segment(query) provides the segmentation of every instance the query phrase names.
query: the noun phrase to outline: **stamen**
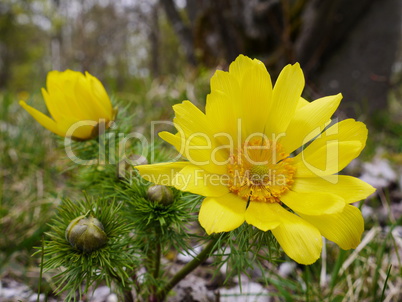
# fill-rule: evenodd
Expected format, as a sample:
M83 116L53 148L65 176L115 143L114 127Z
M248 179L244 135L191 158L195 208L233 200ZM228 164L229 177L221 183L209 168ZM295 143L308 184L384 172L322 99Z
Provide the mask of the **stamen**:
M256 138L243 145L242 149L237 151L232 155L228 166L229 182L229 190L233 193L248 201L272 202L280 202L280 196L287 192L291 187L296 169L292 164L293 159L288 157L289 155L284 152L281 145L268 140L264 140L260 138Z

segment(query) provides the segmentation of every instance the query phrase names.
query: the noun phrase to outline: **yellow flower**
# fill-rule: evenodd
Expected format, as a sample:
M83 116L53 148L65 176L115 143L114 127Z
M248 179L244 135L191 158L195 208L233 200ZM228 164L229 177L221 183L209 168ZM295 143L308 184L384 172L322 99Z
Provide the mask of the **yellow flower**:
M42 88L42 93L48 110L53 118L50 118L39 111L28 105L23 101L18 102L29 113L44 127L57 135L65 137L68 136L76 140L87 140L97 136L100 123L104 124L105 130L110 126L110 122L114 120L116 111L112 108L110 100L101 82L87 72L85 74L70 70L63 71L65 72L53 71L49 72L47 78L47 89Z
M345 249L357 248L365 225L360 210L349 204L365 198L375 191L370 185L354 177L337 175L351 160L357 157L365 146L368 131L363 123L348 119L328 127L332 115L339 105L342 98L340 94L321 98L309 103L300 96L304 87L304 77L299 64L285 66L272 88L270 76L262 62L240 55L230 66L228 72L217 71L211 80L211 92L207 97L205 114L188 101L174 106L176 134L161 132L160 137L174 146L188 161L137 166L142 177L157 184L174 186L179 189L206 196L202 203L199 214L199 222L208 234L231 231L246 222L263 231L271 231L283 249L289 257L302 264L311 264L319 258L322 247L322 235ZM296 152L301 146L305 146L302 152Z

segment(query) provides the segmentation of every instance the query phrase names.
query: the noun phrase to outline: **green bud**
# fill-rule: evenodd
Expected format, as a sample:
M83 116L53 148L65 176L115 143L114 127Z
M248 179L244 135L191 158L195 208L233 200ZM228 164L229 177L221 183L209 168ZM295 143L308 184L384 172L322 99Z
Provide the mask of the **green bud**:
M149 200L160 203L164 205L168 205L172 203L174 198L173 193L171 189L165 186L159 185L153 185L148 188L147 192L147 196Z
M96 218L91 215L88 216L84 215L78 217L71 221L67 228L65 233L66 239L72 246L82 251L87 252L91 252L100 248L106 244L107 240L107 236L104 230L102 223Z

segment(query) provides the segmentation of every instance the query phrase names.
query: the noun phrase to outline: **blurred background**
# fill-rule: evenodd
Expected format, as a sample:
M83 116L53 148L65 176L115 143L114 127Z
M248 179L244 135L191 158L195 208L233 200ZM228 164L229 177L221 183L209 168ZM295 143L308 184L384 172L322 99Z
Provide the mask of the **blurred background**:
M342 108L348 111L348 116L375 112L388 106L389 90L401 83L401 22L402 6L400 0L337 0L331 1L309 0L163 0L98 0L2 0L0 4L0 89L14 92L33 91L44 85L47 72L53 69L61 70L70 69L88 71L101 79L111 91L135 93L135 81L139 79L158 78L182 75L190 69L196 70L224 68L241 53L262 60L274 77L286 63L300 62L308 81L308 91L314 97L332 93L342 92L345 97Z
M305 97L309 100L341 92L344 98L336 114L340 118L353 117L366 123L369 129L367 146L362 155L348 167L347 173L360 177L378 188L377 194L360 204L366 223L366 245L361 253L341 252L336 248L328 251L328 263L337 263L338 271L346 260L351 261L333 285L349 301L380 301L379 294L385 283L387 301L399 301L402 297L402 231L401 225L402 208L402 0L112 0L0 0L0 282L0 301L9 301L2 294L1 288L19 288L18 292L35 290L39 274L38 257L31 257L34 246L40 246L40 240L61 199L65 197L83 198L78 176L70 170L64 152L55 139L18 105L18 100L27 100L29 104L46 112L40 89L46 85L46 76L49 71L70 69L89 72L102 81L113 101L133 115L132 128L150 136L150 122L154 120L172 120L172 105L188 98L203 110L209 87L209 80L216 69L225 69L240 53L264 61L274 81L285 64L299 62L306 76ZM300 282L301 268L292 267L290 271L271 282L284 295L291 293L299 296L288 301L301 301L306 289ZM311 288L319 301L324 301L329 289L313 276ZM319 262L314 268L319 272L322 268ZM362 280L362 286L349 280Z

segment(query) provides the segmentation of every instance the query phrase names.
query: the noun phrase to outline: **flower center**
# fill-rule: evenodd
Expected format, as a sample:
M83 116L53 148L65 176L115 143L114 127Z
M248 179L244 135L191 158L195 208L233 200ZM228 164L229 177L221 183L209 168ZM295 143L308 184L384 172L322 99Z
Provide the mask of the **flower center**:
M262 138L254 138L244 144L242 149L236 151L231 155L228 167L229 183L228 181L229 191L248 201L272 202L280 202L280 196L287 192L291 187L294 181L293 179L296 169L292 164L293 159L288 157L289 155L284 152L282 146L278 143Z

